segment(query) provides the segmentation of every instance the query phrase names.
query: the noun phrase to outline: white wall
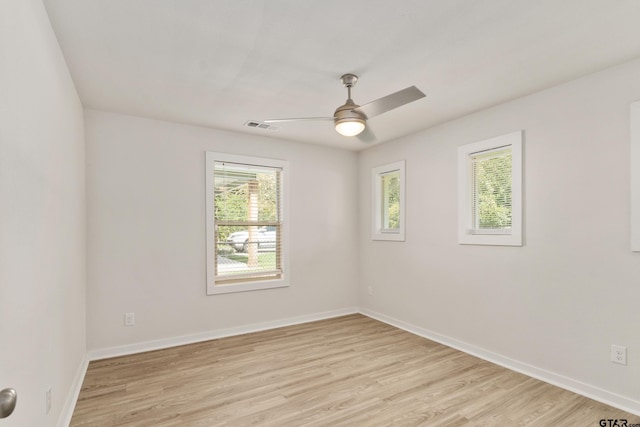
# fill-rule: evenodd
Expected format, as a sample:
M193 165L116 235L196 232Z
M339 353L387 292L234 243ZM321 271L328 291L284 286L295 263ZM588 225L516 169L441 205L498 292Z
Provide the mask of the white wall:
M355 307L357 290L356 234L357 226L357 154L348 151L280 141L259 135L253 136L89 110L86 110L88 211L88 349L114 354L108 349L152 341L183 340L182 337L249 326ZM217 151L282 159L290 161L290 246L291 286L287 288L219 295L206 296L205 231L205 151ZM135 327L123 327L124 312L136 312Z
M640 254L629 251L630 234L629 217L629 104L640 98L640 61L635 61L517 100L515 100L360 153L360 233L361 262L360 305L366 310L502 361L515 360L513 365L553 379L640 412ZM524 247L465 246L457 244L457 174L456 151L458 146L521 129L524 130ZM407 160L407 235L405 243L370 241L370 168L403 158ZM610 344L628 346L628 366L612 364L609 360ZM373 297L366 294L367 285L373 287Z
M14 414L0 422L3 427L54 426L72 400L86 350L85 337L85 196L83 111L41 0L7 0L0 2L0 388L13 387L18 391L18 403ZM52 390L52 410L46 416L45 393L49 386Z

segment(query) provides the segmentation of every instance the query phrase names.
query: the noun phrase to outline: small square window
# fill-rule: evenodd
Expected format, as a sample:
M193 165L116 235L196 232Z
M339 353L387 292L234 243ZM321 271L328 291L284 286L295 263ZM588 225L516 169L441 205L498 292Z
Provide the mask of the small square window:
M373 221L372 240L388 240L405 241L404 229L405 179L405 161L400 161L374 168L372 172L373 186Z
M522 199L522 131L509 134L459 147L459 244L475 244L520 246L522 241L521 203Z

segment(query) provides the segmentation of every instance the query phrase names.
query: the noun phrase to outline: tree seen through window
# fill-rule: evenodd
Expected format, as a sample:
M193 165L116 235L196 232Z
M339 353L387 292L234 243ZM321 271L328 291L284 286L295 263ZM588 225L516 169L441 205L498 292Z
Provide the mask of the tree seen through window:
M512 161L511 148L475 155L472 159L473 175L473 218L476 229L510 229L512 224Z

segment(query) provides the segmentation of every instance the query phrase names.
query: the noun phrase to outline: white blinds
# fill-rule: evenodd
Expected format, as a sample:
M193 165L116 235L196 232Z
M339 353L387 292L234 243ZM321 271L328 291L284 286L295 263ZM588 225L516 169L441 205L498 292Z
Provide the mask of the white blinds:
M216 284L224 284L282 278L281 238L282 217L281 200L281 168L276 168L225 162L214 162L214 221L216 249L216 263L215 280Z
M479 234L509 234L512 224L512 190L511 186L512 176L512 151L511 146L507 146L488 151L476 153L470 155L472 171L472 218L473 226L472 233Z

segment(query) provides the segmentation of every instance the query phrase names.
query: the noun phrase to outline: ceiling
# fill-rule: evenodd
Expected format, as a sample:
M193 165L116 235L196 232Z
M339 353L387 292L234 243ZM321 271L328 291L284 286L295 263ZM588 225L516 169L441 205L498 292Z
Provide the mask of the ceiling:
M358 150L406 135L514 98L516 98L640 56L640 1L634 0L293 0L43 0L46 6L84 107L252 134ZM346 100L346 91L338 78L347 71L360 77L353 91L353 100L360 105L415 84L427 97L368 120L368 131L362 138L340 136L330 122L314 121L277 124L277 131L244 127L245 121L287 117L330 116Z

